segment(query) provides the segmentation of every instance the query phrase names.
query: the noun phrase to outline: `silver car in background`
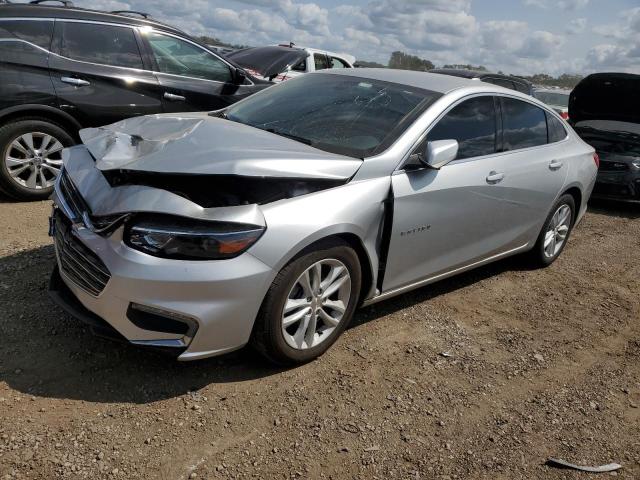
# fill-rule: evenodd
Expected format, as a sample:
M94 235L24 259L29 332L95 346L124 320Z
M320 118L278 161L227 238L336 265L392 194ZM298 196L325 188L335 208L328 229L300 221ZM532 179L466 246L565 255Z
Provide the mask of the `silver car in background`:
M326 351L352 320L354 310L507 256L527 252L538 265L550 265L564 249L572 229L583 215L598 172L594 153L555 112L530 96L484 83L443 75L382 69L358 69L305 75L270 88L219 112L139 117L80 133L84 144L64 151L64 168L55 190L51 229L58 258L49 289L54 299L68 311L89 323L99 333L175 352L180 360L193 360L232 351L250 343L275 363L306 363Z

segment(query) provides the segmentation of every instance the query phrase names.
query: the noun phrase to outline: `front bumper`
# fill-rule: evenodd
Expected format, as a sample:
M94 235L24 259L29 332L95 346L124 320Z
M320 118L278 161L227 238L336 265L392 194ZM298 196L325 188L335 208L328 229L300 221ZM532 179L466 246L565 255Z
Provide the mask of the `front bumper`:
M604 199L628 202L640 203L640 171L634 171L617 172L601 171L598 174L595 187L592 194L592 198Z
M98 294L79 281L77 275L70 272L68 263L64 261L58 239L56 239L56 254L58 263L50 288L53 298L70 313L90 324L93 330L106 336L123 338L133 344L178 352L178 360L193 360L221 354L240 348L248 342L254 321L273 276L272 269L248 253L229 260L207 261L182 261L157 258L131 249L122 242L122 229L116 231L108 237L98 235L85 226L75 224L70 232L74 240L95 254L108 270L110 277ZM181 332L165 326L173 321L173 325L181 322L194 326L187 332ZM143 309L143 322L133 316L134 308ZM82 265L72 264L82 273ZM56 276L65 284L62 289Z

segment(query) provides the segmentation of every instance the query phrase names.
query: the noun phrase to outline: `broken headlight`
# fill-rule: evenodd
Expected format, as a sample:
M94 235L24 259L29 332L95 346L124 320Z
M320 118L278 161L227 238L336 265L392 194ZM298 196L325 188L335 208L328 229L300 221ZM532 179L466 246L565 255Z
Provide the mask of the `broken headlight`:
M203 260L224 259L236 257L245 251L258 240L264 231L264 227L255 225L220 222L199 221L178 217L164 217L160 218L139 218L132 222L126 227L124 237L125 244L132 248L157 257L188 260Z

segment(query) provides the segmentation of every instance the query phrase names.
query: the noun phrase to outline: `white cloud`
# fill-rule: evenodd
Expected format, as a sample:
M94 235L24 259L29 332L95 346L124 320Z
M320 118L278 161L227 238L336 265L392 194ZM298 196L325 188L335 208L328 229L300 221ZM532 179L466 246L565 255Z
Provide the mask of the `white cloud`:
M232 43L248 45L262 45L292 41L297 44L348 52L361 59L386 63L392 51L399 50L428 59L437 64L454 63L482 64L491 69L523 74L540 72L557 73L604 69L638 69L640 60L640 7L622 12L617 23L598 26L588 14L589 0L520 0L520 4L543 9L544 15L569 17L554 31L545 22L529 23L521 18L481 21L473 13L486 6L479 0L369 0L366 4L348 0L336 7L327 7L323 0L165 0L75 0L78 6L103 10L132 9L149 12L156 18L195 35L211 35ZM589 45L579 45L587 40L586 29L595 34L588 36ZM575 11L585 12L576 16Z
M594 27L593 32L607 38L607 43L598 44L591 48L587 55L587 63L590 69L596 71L611 70L636 73L640 70L640 6L620 13L620 23L611 25L603 25Z
M552 8L559 7L563 10L568 11L573 11L584 8L589 4L589 0L562 0L558 1L552 0L524 0L524 5L536 7L546 9Z
M586 18L578 18L570 21L566 29L567 33L574 35L584 32L586 28L588 22Z

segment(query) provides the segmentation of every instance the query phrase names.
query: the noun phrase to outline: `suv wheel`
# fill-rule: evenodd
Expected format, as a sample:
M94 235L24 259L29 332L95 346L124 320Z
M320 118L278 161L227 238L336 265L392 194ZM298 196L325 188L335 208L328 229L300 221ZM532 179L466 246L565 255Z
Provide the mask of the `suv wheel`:
M56 179L62 166L62 149L75 143L72 137L60 126L43 119L29 118L22 118L0 127L0 189L11 197L20 200L39 200L48 198L51 194Z
M337 241L316 246L314 250L299 256L281 270L274 281L265 298L252 335L252 345L270 360L280 364L298 364L310 361L323 354L335 341L351 321L359 298L361 283L361 270L357 254L348 244Z

